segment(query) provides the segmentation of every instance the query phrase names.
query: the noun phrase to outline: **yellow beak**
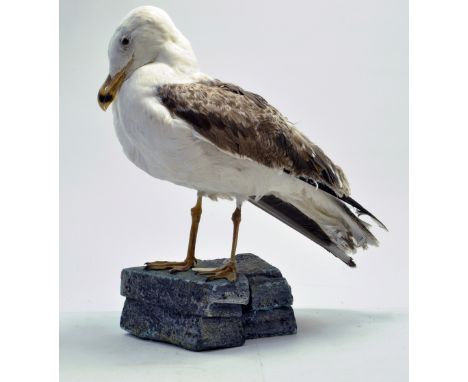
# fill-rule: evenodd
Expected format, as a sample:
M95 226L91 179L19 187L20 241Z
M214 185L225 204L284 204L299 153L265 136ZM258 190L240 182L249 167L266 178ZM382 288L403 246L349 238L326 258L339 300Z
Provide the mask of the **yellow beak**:
M128 63L122 70L118 72L112 77L109 74L104 83L99 90L98 95L98 101L99 105L103 111L106 111L107 109L116 97L119 90L125 80L127 76L127 71L133 61L133 57Z
M115 98L125 78L125 73L122 71L117 73L114 77L108 76L98 92L98 102L100 107L104 112L108 108Z

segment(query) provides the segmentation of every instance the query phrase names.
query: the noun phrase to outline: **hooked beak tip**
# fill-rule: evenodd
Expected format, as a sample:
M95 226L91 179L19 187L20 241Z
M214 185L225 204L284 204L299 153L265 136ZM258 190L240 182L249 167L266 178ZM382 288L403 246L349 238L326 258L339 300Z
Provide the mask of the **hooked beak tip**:
M98 95L98 103L100 107L103 111L106 111L109 106L112 102L114 98L111 94L104 94L101 92L99 92Z

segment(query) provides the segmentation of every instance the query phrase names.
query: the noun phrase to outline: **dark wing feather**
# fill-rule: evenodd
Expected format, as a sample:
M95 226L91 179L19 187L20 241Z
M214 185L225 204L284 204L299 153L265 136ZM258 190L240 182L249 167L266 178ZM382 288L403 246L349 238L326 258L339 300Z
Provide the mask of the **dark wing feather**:
M351 267L355 267L356 265L352 258L336 245L314 220L304 214L298 209L291 204L273 195L267 195L257 200L253 197L249 198L250 202L276 218L318 244Z
M340 196L348 196L350 192L349 185L341 168L333 163L318 146L314 144L290 123L282 114L259 95L246 91L235 85L214 80L183 84L168 84L158 87L157 94L163 104L173 114L191 124L197 133L221 149L236 155L249 158L271 168L277 168L295 176L311 180L316 184L324 184Z

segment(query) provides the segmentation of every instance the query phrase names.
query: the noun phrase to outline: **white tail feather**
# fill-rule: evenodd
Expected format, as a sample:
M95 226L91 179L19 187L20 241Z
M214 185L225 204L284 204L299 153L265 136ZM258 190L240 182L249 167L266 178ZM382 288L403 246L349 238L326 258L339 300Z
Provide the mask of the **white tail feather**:
M297 194L281 195L281 198L289 202L307 216L315 221L338 248L346 253L355 253L357 248L367 249L368 245L378 246L378 242L374 235L366 228L369 226L358 217L338 199L320 190L310 187L301 187L301 191Z

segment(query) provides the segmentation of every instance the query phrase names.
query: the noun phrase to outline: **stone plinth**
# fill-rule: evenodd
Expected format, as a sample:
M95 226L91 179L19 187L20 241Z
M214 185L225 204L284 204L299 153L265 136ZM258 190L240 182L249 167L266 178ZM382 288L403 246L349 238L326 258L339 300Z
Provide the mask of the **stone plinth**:
M143 267L127 268L122 271L121 280L121 294L126 297L121 319L121 327L137 337L171 343L187 349L197 351L229 347L242 346L246 339L297 333L294 313L291 307L293 300L290 286L279 270L253 254L237 254L238 277L235 283L224 280L206 281L206 277L198 275L191 271L172 274L168 271L147 270ZM198 261L197 267L218 267L228 259Z

